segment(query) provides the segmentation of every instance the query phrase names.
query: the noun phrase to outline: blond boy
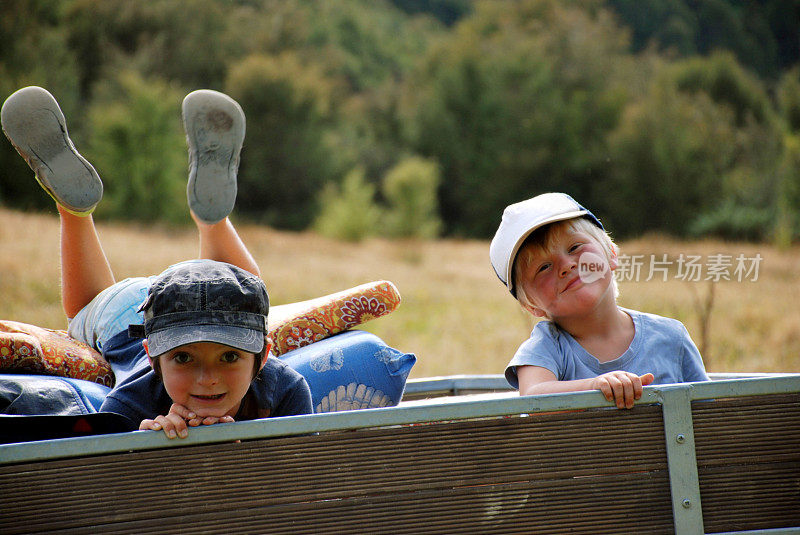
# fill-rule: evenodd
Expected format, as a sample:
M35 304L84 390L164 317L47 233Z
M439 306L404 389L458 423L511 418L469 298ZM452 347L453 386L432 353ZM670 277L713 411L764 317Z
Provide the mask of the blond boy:
M510 384L526 395L592 390L599 390L620 408L631 408L645 385L709 380L700 355L684 326L677 320L618 307L616 300L618 292L613 274L618 265L617 247L594 215L565 193L547 193L507 207L490 248L490 258L496 274L525 310L542 321L536 323L529 339L522 344L506 368L505 375Z

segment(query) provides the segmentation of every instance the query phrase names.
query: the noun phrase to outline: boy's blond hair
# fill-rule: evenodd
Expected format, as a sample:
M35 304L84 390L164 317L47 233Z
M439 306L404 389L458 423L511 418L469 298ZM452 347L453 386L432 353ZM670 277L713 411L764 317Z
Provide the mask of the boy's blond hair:
M585 233L597 241L605 254L607 263L617 255L618 247L613 241L608 233L583 216L567 220L555 222L536 229L525 241L520 248L513 265L514 287L517 288L516 297L521 304L530 307L535 306L530 297L525 293L524 286L520 284L524 271L533 259L534 254L540 252L549 253L552 249L554 238L560 233L569 231ZM619 296L619 290L615 278L611 277L615 300Z

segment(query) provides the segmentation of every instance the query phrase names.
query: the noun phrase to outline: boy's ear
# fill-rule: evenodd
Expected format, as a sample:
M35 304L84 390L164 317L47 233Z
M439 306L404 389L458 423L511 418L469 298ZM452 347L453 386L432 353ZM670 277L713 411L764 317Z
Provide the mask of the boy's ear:
M613 249L612 247L611 254L609 260L609 269L612 271L616 270L619 264L618 260L617 249L615 246Z
M147 339L146 338L142 340L142 343L148 357L149 362L152 368L153 363L153 359L151 355L150 355L148 343Z
M529 312L536 317L547 318L547 315L545 311L530 304L520 303L523 307L525 309Z
M273 341L269 337L265 337L265 341L264 356L261 362L260 369L264 367L273 347Z

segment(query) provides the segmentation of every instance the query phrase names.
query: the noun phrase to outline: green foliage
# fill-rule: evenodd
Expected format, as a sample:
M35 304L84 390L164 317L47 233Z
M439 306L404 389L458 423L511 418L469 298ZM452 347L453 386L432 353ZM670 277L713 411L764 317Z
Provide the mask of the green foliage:
M410 17L403 14L385 0L350 0L343 2L292 0L268 0L246 8L242 7L240 16L248 9L247 18L240 20L239 31L244 27L249 36L249 52L276 55L290 51L306 63L314 63L324 70L325 75L336 80L350 91L359 92L371 89L389 81L397 81L426 49L431 39L439 33L440 25L429 17Z
M309 226L314 214L314 201L323 184L335 180L339 175L340 165L336 154L330 149L326 140L328 121L329 81L316 69L302 65L294 55L287 53L277 57L252 56L232 67L225 91L242 105L247 119L247 132L239 175L239 193L237 204L239 211L254 219L285 228L301 229Z
M676 54L680 57L709 54L715 50L730 50L739 62L763 76L774 77L782 71L797 63L800 58L800 4L793 0L761 0L757 2L741 2L737 0L608 0L608 5L612 7L624 23L632 29L632 44L634 52L653 47L668 54Z
M696 53L696 47L695 38L698 31L697 22L692 9L682 0L609 0L608 3L618 15L631 29L632 39L631 43L633 51L641 51L652 43L657 43L660 48L684 56Z
M788 248L796 237L800 236L800 135L791 134L784 137L785 147L782 159L777 171L778 179L777 210L774 230L773 241L776 246L783 249Z
M58 100L68 119L68 126L71 137L80 148L82 141L83 122L75 115L79 108L78 81L75 56L67 45L66 33L62 23L63 3L56 0L3 0L0 4L0 96L2 100L15 91L25 86L36 85L47 88ZM0 201L20 209L52 207L52 199L41 191L34 181L32 172L10 143L3 139L0 143L0 168L2 172L0 183Z
M611 138L612 165L608 185L613 193L605 204L609 212L607 219L622 237L647 231L659 230L678 235L706 233L730 238L757 239L772 236L775 219L768 215L777 211L782 195L776 166L781 160L783 133L775 111L763 87L728 54L716 54L706 58L693 58L666 65L658 74L643 99L628 106L620 126Z
M0 15L0 92L4 95L31 83L48 88L59 100L77 146L96 163L107 182L107 197L98 210L101 214L165 219L185 217L185 155L178 121L180 97L201 86L226 91L241 103L248 118L236 212L250 219L283 228L305 229L313 222L323 184L341 184L347 169L362 168L364 184L388 180L378 200L394 203L384 220L395 231L419 215L415 228L426 228L422 211L441 218L443 234L491 237L505 205L551 189L569 192L600 215L620 237L651 230L679 234L696 231L770 237L784 244L796 238L800 203L794 138L800 130L800 4L795 0L347 0L185 0L3 0ZM6 142L0 145L0 202L21 209L53 206L33 183L30 170ZM389 176L409 176L407 154L419 154L439 170L438 191L418 197L390 192ZM438 199L436 210L424 203Z
M548 190L566 190L586 200L605 161L605 136L614 127L626 95L628 59L622 54L627 41L606 12L573 7L573 3L530 0L523 2L491 2L478 4L475 16L460 22L451 40L432 52L409 85L414 91L408 107L415 118L411 135L416 152L440 162L442 170L441 213L449 233L487 237L492 235L505 205Z
M375 187L366 181L363 170L355 169L346 175L340 186L332 182L327 184L319 196L319 213L314 221L313 227L316 231L325 236L338 239L357 242L376 234L383 213L374 201Z
M397 237L434 238L438 236L441 228L441 221L438 216L437 190L440 182L440 174L436 162L416 157L408 157L400 162L388 172L383 182L383 193L388 203L388 208L382 223L385 235Z
M432 30L425 20L411 21L407 24L398 24L397 14L387 8L384 3L371 0L359 0L342 3L311 2L310 12L320 22L309 27L308 44L316 49L329 50L327 66L329 73L338 75L355 91L377 86L387 79L396 79L400 73L407 71L418 54L422 53L426 44L426 34Z
M411 14L422 13L429 13L443 23L449 26L453 24L470 12L471 8L471 0L392 0L392 3L404 11Z
M775 220L775 214L769 209L736 204L731 200L725 200L722 205L711 211L700 216L689 225L688 234L693 237L710 236L731 240L762 241L769 239L769 231L772 227Z
M731 167L734 155L735 132L732 126L732 114L717 106L704 94L691 95L683 94L658 80L645 100L626 109L619 127L611 136L609 150L612 162L609 179L604 185L606 196L604 221L622 238L654 230L667 229L674 234L685 234L694 218L718 205L722 185L722 177Z
M762 84L739 65L730 53L718 53L710 56L693 58L676 63L671 72L675 84L680 90L694 93L702 91L707 94L717 103L728 106L734 111L737 124L742 127L749 119L761 123L773 121L773 109Z
M800 131L800 66L785 73L780 82L777 89L777 93L779 109L782 115L785 119L789 130L796 133Z
M235 41L241 39L233 25L235 10L230 10L226 3L197 0L150 0L146 2L131 2L127 0L77 0L71 3L66 16L70 44L79 57L83 91L88 94L94 80L106 76L105 70L133 67L145 77L158 77L176 81L188 87L221 88L231 54L238 52Z
M136 73L122 73L117 79L98 88L98 97L89 112L93 134L87 155L104 179L104 200L98 205L97 213L106 217L155 221L160 220L175 223L188 221L186 202L187 161L185 140L180 120L180 93L160 82L142 79Z
M328 175L340 180L344 171L357 165L363 168L368 177L375 179L396 163L398 155L408 152L407 145L402 137L403 120L398 114L403 79L429 47L431 42L441 37L444 31L439 23L427 16L407 16L385 0L351 0L344 2L273 0L242 7L238 27L247 36L253 55L295 58L295 63L323 78L326 121L325 144L337 156ZM270 223L285 226L281 220ZM250 13L244 18L246 8Z

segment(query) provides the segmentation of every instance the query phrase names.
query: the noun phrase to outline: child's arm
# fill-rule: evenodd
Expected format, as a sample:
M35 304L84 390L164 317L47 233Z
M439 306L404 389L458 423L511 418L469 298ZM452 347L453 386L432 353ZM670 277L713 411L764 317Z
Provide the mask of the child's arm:
M215 417L210 416L201 418L184 406L179 404L173 403L167 416L158 416L154 419L146 419L141 422L139 430L163 430L166 436L171 439L176 437L185 438L188 436L188 426L211 425L219 423L229 423L235 421L231 416Z
M626 371L614 371L592 378L567 381L559 381L553 372L540 366L524 365L517 367L517 375L519 382L519 390L521 395L529 395L570 392L590 390L600 390L608 401L615 401L617 408L632 408L635 400L641 399L642 387L651 384L655 378L650 372L641 376Z

